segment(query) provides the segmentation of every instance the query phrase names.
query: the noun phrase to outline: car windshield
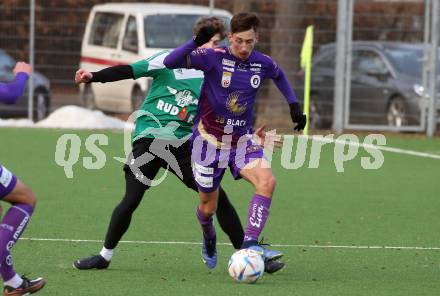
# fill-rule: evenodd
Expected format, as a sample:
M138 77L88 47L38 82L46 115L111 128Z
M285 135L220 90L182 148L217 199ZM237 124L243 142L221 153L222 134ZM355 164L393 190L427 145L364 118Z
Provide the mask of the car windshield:
M174 48L189 40L192 36L192 29L193 25L202 15L162 14L159 15L150 15L145 17L144 19L145 37L146 47L159 48ZM224 20L227 25L229 23L229 19L222 17L218 17Z
M413 76L421 76L423 67L423 48L390 48L386 49L386 53L396 70L402 73ZM438 69L440 70L440 49L439 51Z

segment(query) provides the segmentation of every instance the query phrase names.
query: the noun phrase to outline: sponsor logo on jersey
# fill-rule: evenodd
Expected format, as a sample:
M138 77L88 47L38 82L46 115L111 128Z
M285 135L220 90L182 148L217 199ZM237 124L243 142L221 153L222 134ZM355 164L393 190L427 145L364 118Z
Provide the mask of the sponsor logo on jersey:
M249 66L243 63L239 63L241 64L238 64L237 70L239 71L246 72L248 67Z
M262 65L259 63L250 63L250 66L253 67L260 67L261 69Z
M226 66L233 67L235 67L235 61L230 60L225 58L222 59L222 64Z
M247 120L231 119L227 119L226 121L226 125L237 126L241 127L246 126L247 122Z
M181 109L178 107L159 99L156 106L157 109L173 116L177 115L180 120L185 121L189 123L193 122L194 118L194 115L189 115L188 117L188 108L184 107Z
M236 70L232 67L229 67L223 66L223 70L226 71L233 72Z
M178 117L180 120L184 120L186 118L187 114L187 108L185 107L181 109L178 114Z
M179 113L179 109L178 107L159 99L156 106L157 109L164 112L174 116L178 114Z
M177 105L182 108L187 106L191 104L197 105L199 100L194 98L191 91L187 90L185 90L179 91L169 86L167 86L168 91L175 96L175 100Z
M215 122L217 123L224 124L225 122L225 118L220 116L216 116Z
M224 88L228 88L230 85L231 81L232 73L228 72L223 72L221 83L222 87Z
M258 88L260 84L261 80L260 76L258 75L253 75L250 80L251 86L254 88Z
M226 101L226 106L229 111L235 115L240 115L244 113L246 111L247 107L247 103L241 104L237 101L239 101L240 92L239 91L235 91L229 95Z
M252 67L251 66L250 71L260 73L261 72L261 68L256 67Z

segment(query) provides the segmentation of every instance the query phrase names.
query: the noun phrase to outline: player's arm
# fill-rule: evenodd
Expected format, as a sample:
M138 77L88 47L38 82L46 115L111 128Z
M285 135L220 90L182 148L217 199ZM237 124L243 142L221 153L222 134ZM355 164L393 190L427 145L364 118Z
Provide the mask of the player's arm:
M191 68L204 71L208 71L212 66L210 55L214 52L210 50L202 48L198 48L211 40L214 35L214 29L211 27L203 27L195 37L173 50L164 60L164 64L167 68L171 69L182 68Z
M298 101L291 85L287 79L283 70L279 66L274 63L274 68L272 72L272 78L275 83L277 87L286 99L289 105L291 118L294 124L297 125L293 128L298 131L303 130L307 122L306 114L303 114L301 107Z
M13 71L15 75L15 80L9 83L0 84L0 102L7 104L13 104L17 102L19 98L23 95L29 75L32 70L31 66L26 63L22 62L18 62L15 67Z
M96 72L90 72L84 69L79 69L75 74L75 83L77 84L84 83L99 82L103 83L108 82L112 82L127 79L134 79L132 68L130 65L119 65L115 66L109 67Z
M101 82L101 83L112 82L127 79L137 79L141 77L154 77L157 72L157 70L164 69L163 60L167 54L167 50L146 59L141 60L130 65L119 65L106 68L96 72L90 72L83 69L78 70L75 75L75 82L78 84L82 83Z

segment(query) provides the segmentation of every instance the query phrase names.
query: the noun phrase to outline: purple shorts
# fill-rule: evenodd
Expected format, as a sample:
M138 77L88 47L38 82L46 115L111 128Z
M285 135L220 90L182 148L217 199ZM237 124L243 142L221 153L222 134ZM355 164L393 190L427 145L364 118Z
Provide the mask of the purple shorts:
M191 141L191 150L192 148L191 158L193 170L193 176L198 187L199 191L208 193L216 190L219 186L226 169L229 167L234 179L241 179L240 171L248 164L256 159L260 159L264 157L263 148L252 140L250 135L238 142L236 146L230 147L223 147L213 139L200 136L200 132L194 129Z
M0 199L4 198L7 195L12 192L17 182L17 177L4 167L5 166L0 165Z

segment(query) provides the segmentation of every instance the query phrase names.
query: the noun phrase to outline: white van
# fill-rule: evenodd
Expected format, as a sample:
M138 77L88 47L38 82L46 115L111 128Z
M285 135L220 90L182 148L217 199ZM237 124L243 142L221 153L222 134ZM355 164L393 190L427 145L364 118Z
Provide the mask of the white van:
M96 71L113 65L130 64L148 57L164 49L171 49L176 47L192 37L192 26L199 17L209 15L211 10L207 7L190 5L144 3L108 3L110 4L95 5L90 12L82 43L80 66L88 71ZM142 78L137 80L128 79L115 83L96 83L80 85L80 93L84 106L91 109L99 109L114 112L130 112L136 110L143 101L148 90L150 79ZM232 15L224 10L214 9L212 14L225 20L228 26Z

